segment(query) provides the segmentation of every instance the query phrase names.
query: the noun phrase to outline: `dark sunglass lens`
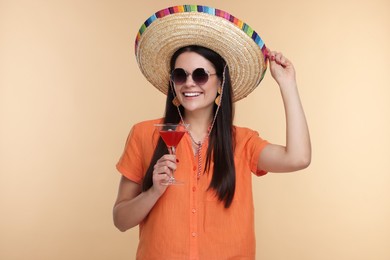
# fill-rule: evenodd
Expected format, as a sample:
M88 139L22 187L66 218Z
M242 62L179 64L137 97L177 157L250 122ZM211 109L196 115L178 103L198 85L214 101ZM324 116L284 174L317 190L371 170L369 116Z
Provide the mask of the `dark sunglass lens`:
M187 75L184 69L178 68L177 68L172 71L171 78L174 83L178 85L186 83Z
M201 85L205 84L208 80L209 75L207 73L203 68L198 68L193 71L192 76L193 80L196 84Z

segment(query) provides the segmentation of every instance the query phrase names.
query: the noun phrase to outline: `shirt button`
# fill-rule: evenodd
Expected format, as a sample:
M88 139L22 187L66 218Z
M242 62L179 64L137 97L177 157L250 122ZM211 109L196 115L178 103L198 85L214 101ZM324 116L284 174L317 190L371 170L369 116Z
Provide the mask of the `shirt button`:
M192 234L192 237L196 237L197 233L196 232L192 232L191 236Z
M193 171L196 171L197 167L195 166L193 166Z
M192 191L195 192L196 191L196 187L192 187Z
M194 207L192 210L192 213L196 213L196 209Z

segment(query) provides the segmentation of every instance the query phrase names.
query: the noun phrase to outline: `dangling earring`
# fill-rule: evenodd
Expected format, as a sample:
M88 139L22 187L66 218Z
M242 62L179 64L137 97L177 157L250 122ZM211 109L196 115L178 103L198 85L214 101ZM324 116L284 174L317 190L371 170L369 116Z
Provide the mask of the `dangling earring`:
M219 86L217 92L218 94L215 100L215 104L218 106L220 105L221 99L222 88L223 87Z
M178 99L176 95L172 101L172 104L177 107L179 107L181 105L179 100Z
M175 93L174 86L173 87L173 83L171 80L169 81L171 90L174 97L172 101L172 104L177 107L179 107L181 105L180 102L177 97Z

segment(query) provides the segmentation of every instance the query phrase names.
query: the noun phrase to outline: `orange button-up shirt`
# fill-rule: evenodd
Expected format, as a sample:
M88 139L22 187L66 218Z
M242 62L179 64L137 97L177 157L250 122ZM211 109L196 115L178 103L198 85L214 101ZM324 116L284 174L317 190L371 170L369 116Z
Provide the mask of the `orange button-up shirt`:
M148 215L139 225L139 243L137 253L137 259L167 259L171 260L176 259L255 259L254 207L252 193L252 172L259 176L266 173L257 169L258 159L262 150L268 143L259 137L258 133L247 128L235 127L235 137L236 143L234 156L236 171L236 188L234 198L230 207L226 209L216 196L213 190L208 190L212 175L213 163L211 163L210 171L203 174L207 142L202 147L203 162L201 178L197 179L198 167L198 159L193 151L190 137L186 133L176 149L176 154L179 161L175 174L175 178L183 182L183 185L170 186L157 202ZM119 172L135 183L141 184L146 171L149 165L160 134L155 129L154 125L162 120L151 120L134 125L129 135L124 152L117 165Z

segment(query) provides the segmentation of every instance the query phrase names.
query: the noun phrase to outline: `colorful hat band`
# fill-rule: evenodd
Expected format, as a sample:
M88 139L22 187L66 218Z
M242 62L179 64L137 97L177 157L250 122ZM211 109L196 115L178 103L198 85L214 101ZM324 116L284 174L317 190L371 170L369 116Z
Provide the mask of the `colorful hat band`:
M266 57L266 48L264 43L260 37L249 25L238 19L232 15L222 10L206 6L198 5L181 5L167 8L159 11L154 14L148 18L140 28L136 38L135 45L135 50L137 50L139 41L141 36L148 26L158 19L173 14L177 13L190 12L194 12L205 13L223 18L229 21L234 24L254 40L255 43L260 47L262 51L264 56Z

